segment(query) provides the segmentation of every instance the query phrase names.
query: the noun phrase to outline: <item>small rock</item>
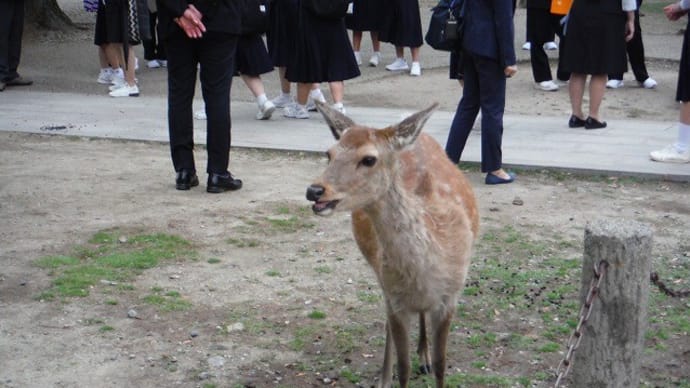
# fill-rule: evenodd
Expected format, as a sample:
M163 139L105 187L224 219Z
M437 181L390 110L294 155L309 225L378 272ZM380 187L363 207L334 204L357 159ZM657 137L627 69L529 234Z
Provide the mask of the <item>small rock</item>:
M332 379L328 377L326 377L323 379L323 383L326 384L330 384L332 383Z
M199 334L200 333L196 330L192 330L190 333L190 337L194 338L198 336Z
M522 206L524 205L524 201L520 198L519 197L515 197L513 201L512 200L512 204L518 206Z
M205 380L209 379L210 375L208 372L202 372L197 375L197 376L199 380Z
M352 284L353 282L354 281L350 278L347 279L347 284Z
M118 238L118 242L122 243L126 243L128 240L126 236L121 236Z
M243 331L245 327L243 323L239 322L238 322L231 325L227 326L227 331L230 332Z
M128 318L135 319L139 316L138 315L137 311L133 309L129 309L127 313Z
M225 362L225 358L221 356L212 356L214 357L210 357L207 361L210 366L215 368L219 368L223 367Z
M172 279L179 279L180 277L180 275L174 274L175 275L170 275L169 278Z

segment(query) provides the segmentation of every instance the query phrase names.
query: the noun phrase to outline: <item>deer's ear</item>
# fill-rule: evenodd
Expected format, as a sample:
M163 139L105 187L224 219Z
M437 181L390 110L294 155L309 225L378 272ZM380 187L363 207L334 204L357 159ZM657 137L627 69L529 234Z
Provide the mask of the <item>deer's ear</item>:
M393 139L397 148L402 148L414 142L421 132L422 128L438 105L435 101L431 106L408 117L398 124L392 127L395 132Z
M339 140L345 130L355 125L354 121L340 112L334 109L327 104L315 99L315 103L318 110L322 115L326 121L335 139Z

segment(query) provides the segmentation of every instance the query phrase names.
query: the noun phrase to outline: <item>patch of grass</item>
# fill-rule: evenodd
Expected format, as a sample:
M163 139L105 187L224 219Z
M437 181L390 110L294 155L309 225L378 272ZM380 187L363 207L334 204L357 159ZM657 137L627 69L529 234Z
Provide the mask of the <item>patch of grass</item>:
M378 303L381 299L381 298L380 294L374 292L368 291L357 291L357 299L361 302L369 304L374 304Z
M217 258L209 258L207 261L207 263L212 264L216 264L221 263L221 260Z
M361 380L361 376L360 376L355 372L349 369L349 368L345 368L341 370L340 371L340 377L346 380L352 384L359 384Z
M538 350L539 352L546 353L551 353L556 352L562 348L563 347L559 344L553 342L549 342L541 346Z
M266 272L265 274L270 277L280 277L282 276L280 272L276 270L272 269L267 271Z
M115 281L119 283L133 279L143 271L160 265L161 260L181 259L195 256L195 252L190 243L176 236L161 234L143 234L130 237L119 237L123 234L116 229L97 232L86 244L74 247L72 255L50 256L39 259L35 263L39 268L50 269L50 274L55 277L51 288L41 293L37 298L44 300L52 300L56 297L68 298L73 297L84 297L89 295L91 289L101 280Z
M315 267L314 270L316 273L323 274L329 274L333 271L332 270L329 266L317 266L319 267Z
M182 298L179 292L175 291L169 291L165 292L159 287L152 287L152 294L143 297L143 301L148 304L155 306L160 310L168 312L175 311L182 311L187 310L192 307L192 303Z
M309 318L317 320L324 319L326 318L326 313L322 311L318 310L312 310L308 315Z
M113 331L115 330L115 328L111 326L107 325L104 325L99 328L99 332L103 333Z
M250 238L230 238L225 241L229 244L233 245L239 248L250 248L259 247L260 245L260 241L256 239Z

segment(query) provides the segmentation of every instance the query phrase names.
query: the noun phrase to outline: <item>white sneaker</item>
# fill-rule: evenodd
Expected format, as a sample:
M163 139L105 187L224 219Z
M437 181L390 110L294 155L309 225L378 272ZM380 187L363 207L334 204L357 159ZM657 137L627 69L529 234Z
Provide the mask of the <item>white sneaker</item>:
M529 42L525 42L522 46L522 50L527 50L528 52L531 48L531 43Z
M281 95L271 100L271 101L276 108L282 108L286 107L286 106L294 103L293 99L291 95L283 94L281 92Z
M310 117L308 111L302 106L296 103L294 103L284 107L283 116L288 118L307 119Z
M161 65L158 60L156 60L155 59L147 62L147 67L150 68L160 68L161 66Z
M372 67L377 67L380 61L380 53L378 52L374 52L371 57L369 61L369 65Z
M116 85L120 86L125 83L124 76L124 72L119 68L112 72L112 75L110 84L112 85Z
M132 85L127 84L123 86L110 92L109 95L112 97L136 97L140 94L138 86L136 84Z
M623 80L619 80L611 79L612 80L608 80L606 84L606 88L613 89L615 89L620 88L624 86L624 84Z
M559 88L559 86L551 80L546 80L548 81L543 81L535 84L535 88L545 91L557 91Z
M202 110L195 111L193 115L194 119L201 120L207 120L207 116L205 110L202 109Z
M421 66L419 62L412 62L412 65L410 71L410 75L413 76L421 76Z
M316 104L315 104L314 100L311 95L310 95L305 106L307 110L307 111L311 111L316 112L317 110ZM319 93L317 100L323 103L327 103L326 102L325 98L322 93Z
M113 70L110 68L104 68L100 70L99 75L96 81L100 84L107 84L105 85L111 84L113 76Z
M409 68L408 64L404 58L396 58L396 60L392 63L386 66L386 70L393 71L401 71L408 70Z
M675 144L672 144L660 150L650 152L650 159L654 161L672 163L686 163L690 162L690 150L679 151Z
M550 42L546 42L543 47L546 50L553 51L558 49L558 45L555 42L551 41Z
M269 100L266 100L263 105L259 107L259 113L258 111L255 117L258 120L266 120L270 119L272 114L275 110L276 108L274 104Z
M356 60L357 65L360 66L362 65L362 62L361 57L359 52L354 52L354 56Z
M160 59L156 61L161 65L159 66L166 68L167 66L167 60L162 60Z
M343 114L346 114L346 110L343 104L341 103L337 103L332 105L332 108Z
M641 86L647 89L652 89L656 88L657 84L657 82L653 79L650 77L648 77L645 81L641 83Z

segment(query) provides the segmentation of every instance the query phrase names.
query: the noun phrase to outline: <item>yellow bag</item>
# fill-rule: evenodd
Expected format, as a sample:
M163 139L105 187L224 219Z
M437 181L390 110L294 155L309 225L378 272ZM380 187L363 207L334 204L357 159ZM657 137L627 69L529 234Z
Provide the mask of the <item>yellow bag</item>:
M551 3L550 13L553 14L560 15L564 15L568 14L570 8L573 0L552 0Z

